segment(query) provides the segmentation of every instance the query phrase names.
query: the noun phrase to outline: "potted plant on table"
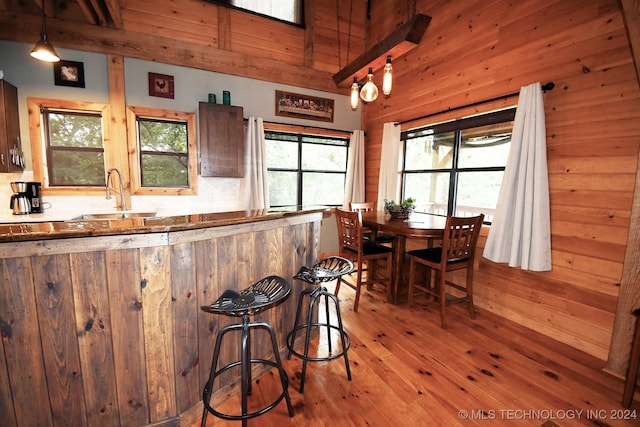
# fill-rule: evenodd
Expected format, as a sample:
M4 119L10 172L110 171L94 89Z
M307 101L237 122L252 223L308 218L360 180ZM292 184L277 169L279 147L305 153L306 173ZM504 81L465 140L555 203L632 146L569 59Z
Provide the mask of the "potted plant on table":
M410 215L415 209L415 199L410 197L405 199L399 204L398 204L393 200L384 199L384 206L385 212L390 214L392 218L397 219L408 219Z

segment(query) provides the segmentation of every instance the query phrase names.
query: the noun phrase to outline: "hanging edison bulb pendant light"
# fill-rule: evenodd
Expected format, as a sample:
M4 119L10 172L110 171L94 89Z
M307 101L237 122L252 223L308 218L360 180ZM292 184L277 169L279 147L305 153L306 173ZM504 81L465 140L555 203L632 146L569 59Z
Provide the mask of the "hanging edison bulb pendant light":
M360 96L363 101L367 102L371 102L376 100L379 92L377 86L373 82L372 77L373 79L373 71L370 66L367 77L367 81L362 88L360 92Z
M391 62L391 56L387 56L386 63L384 67L383 82L382 88L383 94L387 96L390 95L392 87L392 78L393 70Z
M356 77L354 77L353 82L351 87L350 98L351 109L355 111L357 108L359 104L359 85Z

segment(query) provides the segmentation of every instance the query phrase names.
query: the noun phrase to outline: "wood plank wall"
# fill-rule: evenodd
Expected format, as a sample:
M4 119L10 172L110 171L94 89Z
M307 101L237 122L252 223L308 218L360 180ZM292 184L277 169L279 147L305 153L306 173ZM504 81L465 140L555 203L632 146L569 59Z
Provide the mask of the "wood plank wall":
M455 0L451 1L417 1L417 11L432 16L432 21L419 47L394 63L394 88L390 97L380 99L365 108L367 140L366 179L367 200L376 200L383 123L401 122L518 91L520 87L535 82L555 81L556 89L544 95L551 199L553 271L545 273L526 272L481 260L476 280L477 305L580 349L603 360L607 359L620 284L640 145L640 93L622 17L615 0L566 1L562 0L523 1L519 3ZM387 9L379 5L376 11L391 13L393 1L383 1ZM428 120L437 121L454 118L457 114L443 114ZM403 126L408 129L422 122L414 121ZM386 34L391 28L371 28Z
M281 304L255 316L257 320L269 322L276 332L281 354L285 354L285 337L293 327L298 294L307 286L303 282L291 279L301 266L316 263L319 255L320 214L233 226L180 232L51 240L42 242L2 243L0 249L0 426L106 426L179 425L177 420L183 416L182 425L190 425L201 418L201 393L209 375L215 339L220 328L228 324L242 323L240 319L202 312L199 306L211 304L227 289L244 289L256 280L274 274L286 278L292 286L290 296ZM237 391L239 370L225 372L224 388L216 381L213 405L227 399L228 394ZM219 367L238 359L240 346L237 333L226 337ZM270 343L260 332L253 339L253 357L272 358Z
M320 82L317 77L328 77L417 11L433 17L420 45L403 58L394 58L395 84L390 98L383 97L363 108L367 136L366 199L375 201L377 193L382 123L410 121L404 127L426 123L415 118L518 91L520 87L536 81L554 81L557 88L544 96L546 106L551 199L553 271L549 273L528 273L481 261L478 277L479 307L498 313L605 360L607 356L620 284L640 142L639 93L637 77L617 0L527 0L516 2L469 0L379 0L371 3L370 27L367 32L367 0L332 2L306 1L311 19L306 32L255 17L250 18L199 0L172 0L153 3L139 0L120 0L124 31L66 22L84 18L75 0L70 0L46 24L56 46L122 55L218 71L345 94L329 82ZM38 7L32 1L0 0L0 38L31 43L40 26ZM462 115L517 102L511 99L498 104L458 111ZM254 44L244 35L252 25L261 29ZM444 114L429 120L452 119L456 114ZM380 84L379 72L374 79Z

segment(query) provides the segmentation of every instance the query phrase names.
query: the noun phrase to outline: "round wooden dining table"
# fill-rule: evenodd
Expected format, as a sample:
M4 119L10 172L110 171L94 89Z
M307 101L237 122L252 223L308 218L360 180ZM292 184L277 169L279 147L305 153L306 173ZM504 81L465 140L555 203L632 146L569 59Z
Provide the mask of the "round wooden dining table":
M446 221L446 217L429 214L416 213L412 213L409 219L394 219L383 211L368 211L362 213L362 225L377 232L391 233L395 236L394 245L394 255L392 271L393 278L392 285L392 303L397 305L399 289L402 283L402 274L404 262L404 257L407 238L421 238L433 240L442 238Z

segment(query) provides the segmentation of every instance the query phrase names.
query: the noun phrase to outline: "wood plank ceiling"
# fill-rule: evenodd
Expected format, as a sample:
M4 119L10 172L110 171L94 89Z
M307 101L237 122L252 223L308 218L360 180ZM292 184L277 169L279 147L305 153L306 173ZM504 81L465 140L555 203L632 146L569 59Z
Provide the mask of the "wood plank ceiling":
M87 22L90 24L118 29L122 29L122 21L120 0L76 0ZM55 17L57 14L57 8L61 9L66 8L67 2L55 0L44 0L45 13L47 17ZM33 0L39 8L42 6L41 0Z

